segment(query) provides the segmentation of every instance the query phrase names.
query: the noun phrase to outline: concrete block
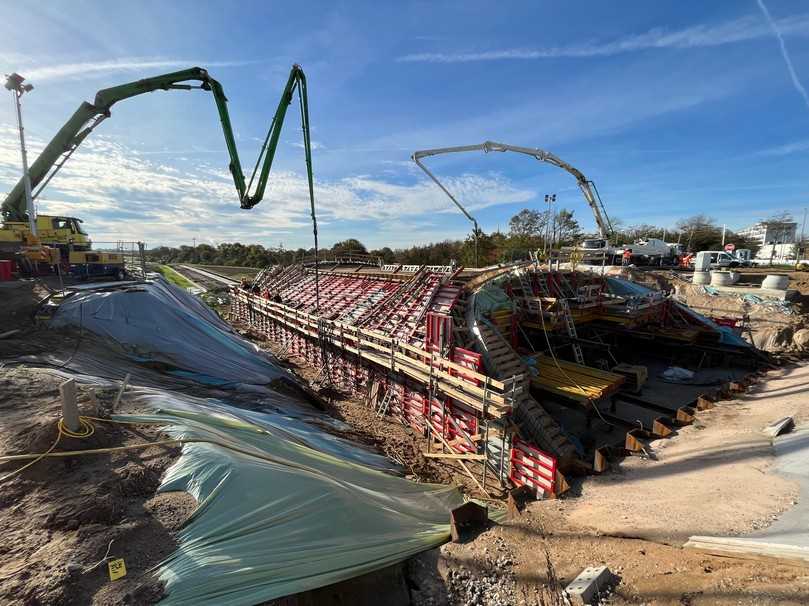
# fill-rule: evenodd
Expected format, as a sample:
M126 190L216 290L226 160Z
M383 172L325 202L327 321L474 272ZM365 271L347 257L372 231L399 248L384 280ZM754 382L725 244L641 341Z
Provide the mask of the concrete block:
M573 605L588 605L593 603L594 599L605 592L613 584L613 576L606 565L598 567L589 567L585 569L569 584L565 590Z

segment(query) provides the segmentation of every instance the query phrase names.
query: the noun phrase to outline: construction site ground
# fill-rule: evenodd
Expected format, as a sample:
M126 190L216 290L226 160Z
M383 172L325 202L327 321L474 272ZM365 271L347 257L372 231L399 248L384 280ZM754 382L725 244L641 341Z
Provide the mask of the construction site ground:
M681 547L690 535L743 535L766 527L798 502L798 484L773 473L774 449L760 429L784 415L794 415L797 425L809 421L809 400L804 386L809 382L809 366L799 365L772 371L748 393L699 413L695 424L680 429L674 436L647 444L647 456L626 458L604 475L574 479L572 490L561 499L531 502L517 518L486 529L469 542L442 546L411 561L406 572L413 604L542 604L542 590L555 578L564 586L587 566L606 565L621 578L619 585L602 603L663 605L754 604L806 604L809 600L809 569L787 565L763 565L756 561L718 557ZM326 389L333 413L353 426L353 438L376 446L397 462L405 462L413 479L456 483L473 496L482 497L459 466L422 457L427 441L410 429L387 417L380 417L361 400ZM296 373L310 382L319 373L293 357L287 361ZM491 508L506 507L498 492L493 490ZM257 344L277 352L279 347L261 339Z
M809 603L809 570L803 567L717 557L681 547L689 535L742 535L766 528L782 513L801 506L798 483L775 474L773 448L760 432L763 426L789 413L799 426L809 421L809 366L800 364L773 370L747 392L699 413L695 424L679 429L675 436L646 444L647 456L626 458L604 475L572 479L572 490L560 499L530 502L516 518L486 528L463 544L450 543L412 559L403 569L403 584L377 584L372 603L411 604L542 604L541 591L553 578L564 586L585 567L606 564L621 580L603 603L660 605L801 604ZM187 494L154 495L161 474L179 454L172 448L153 447L124 453L43 460L2 486L0 493L0 520L7 532L0 569L0 595L11 604L149 604L161 596L162 587L143 580L143 573L175 549L175 533L196 504ZM1 368L0 452L43 452L56 436L59 377L51 372L12 366ZM466 493L481 496L459 465L422 457L427 445L420 435L391 418L380 417L364 403L316 383L333 414L353 426L348 436L374 446L404 466L413 480L458 483ZM158 438L154 428L111 426L98 422L96 435L87 440L61 443L61 449L127 445ZM0 353L19 350L20 339L32 328L31 315L43 293L33 284L17 290L13 324L24 333L0 341ZM109 583L104 556L125 557L129 574L121 582ZM288 360L296 373L312 383L319 373L294 358ZM102 409L108 407L116 392L99 388L96 395ZM57 348L59 355L69 356L74 340L64 335ZM88 389L81 386L79 401L85 413L91 407ZM313 603L340 603L324 590ZM492 491L491 508L504 508L499 491ZM0 470L3 476L20 464L6 463ZM125 396L120 410L134 413ZM273 343L257 341L260 346L278 351ZM311 603L282 601L285 605Z
M188 493L155 494L164 470L179 456L179 449L169 445L100 454L44 459L3 483L0 493L0 523L5 533L0 548L0 601L5 604L45 605L76 604L110 605L117 604L149 604L158 601L164 592L162 586L144 574L176 549L175 534L197 504ZM0 368L0 453L37 453L47 451L57 437L57 423L61 412L58 385L66 379L48 371L12 366ZM161 434L149 426L125 426L95 421L95 434L83 439L61 437L57 450L67 451L124 446L158 440ZM106 558L124 558L128 575L111 584ZM87 386L79 386L79 405L83 414L97 414ZM102 412L109 409L116 393L114 389L96 389L96 400ZM21 467L26 461L10 461L0 466L0 478ZM133 412L125 395L119 405L119 412Z

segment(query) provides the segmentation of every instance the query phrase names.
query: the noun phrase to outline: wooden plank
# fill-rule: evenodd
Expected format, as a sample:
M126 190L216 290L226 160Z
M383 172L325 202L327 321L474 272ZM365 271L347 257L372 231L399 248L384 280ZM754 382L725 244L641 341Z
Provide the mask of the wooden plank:
M424 457L432 458L456 459L463 460L486 460L487 456L484 454L453 454L439 453L428 452L422 453Z
M404 343L396 343L396 346L414 353L423 358L430 360L441 369L452 369L462 373L465 377L483 382L488 378L490 387L496 390L505 390L506 386L501 382L464 366L415 346ZM364 329L334 321L328 321L332 325L330 329L337 332L341 330L350 335L364 334L378 340L383 341L383 343L362 339L358 339L361 345L366 345L380 351L388 351L393 341L390 336L380 332ZM282 317L298 321L302 320L308 325L317 330L318 325L315 316L287 308L280 304L260 299L260 305L269 308L275 308ZM280 322L284 320L274 315ZM428 364L424 363L425 367L429 368ZM316 332L313 336L317 336Z
M358 333L366 333L372 332L335 322L329 321L331 332L344 332L342 340L336 333L326 337L319 335L317 323L311 319L315 317L259 298L257 307L263 307L260 312L287 326L314 338L323 338L328 342L349 352L357 354L366 359L386 368L391 367L390 348L370 340L357 337ZM438 388L444 393L468 405L477 410L482 411L483 388L434 367L432 372ZM429 382L430 368L428 364L394 350L394 370L401 371L425 384ZM435 364L456 368L466 376L474 378L483 382L488 380L489 386L505 388L504 384L463 366L455 364L413 346L406 346L407 350L414 350L427 359L433 358ZM496 419L504 414L508 404L504 396L490 389L485 393L490 415ZM348 345L345 341L345 333L356 341L359 347ZM393 342L389 337L380 333L371 333L378 339ZM377 350L382 355L372 354L362 349L364 346ZM255 299L249 299L247 303L252 303Z
M693 549L720 556L745 559L750 559L805 567L809 566L809 548L785 544L769 543L746 539L709 536L691 536L683 547Z
M463 468L467 474L474 482L478 487L487 497L491 497L491 496L472 473L463 461L464 460L458 460L458 462ZM431 432L431 435L436 438L440 441L448 448L452 450L451 446L447 442L440 433L435 432Z

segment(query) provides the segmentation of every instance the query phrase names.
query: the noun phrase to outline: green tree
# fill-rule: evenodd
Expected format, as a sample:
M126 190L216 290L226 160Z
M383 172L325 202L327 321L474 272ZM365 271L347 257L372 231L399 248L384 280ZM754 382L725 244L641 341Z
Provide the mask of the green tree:
M577 221L574 217L574 212L563 208L556 214L553 228L555 236L554 241L559 245L575 245L581 237L581 230Z
M358 239L350 238L345 240L335 243L331 250L336 254L352 252L356 253L367 254L367 249Z
M540 237L543 234L548 222L548 211L541 212L531 209L523 209L509 220L509 233L512 237L524 239Z
M721 228L717 226L714 219L704 214L700 214L678 221L677 226L678 230L682 232L682 242L689 251L696 252L703 250L716 250L721 248L722 234Z

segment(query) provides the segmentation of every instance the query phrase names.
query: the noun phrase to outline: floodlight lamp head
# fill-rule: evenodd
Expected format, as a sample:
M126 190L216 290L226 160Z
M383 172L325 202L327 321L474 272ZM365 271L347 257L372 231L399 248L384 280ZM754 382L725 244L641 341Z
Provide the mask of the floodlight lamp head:
M18 95L22 95L25 92L30 92L34 88L32 84L23 84L25 78L16 73L7 74L6 77L5 88L10 91L16 91Z

